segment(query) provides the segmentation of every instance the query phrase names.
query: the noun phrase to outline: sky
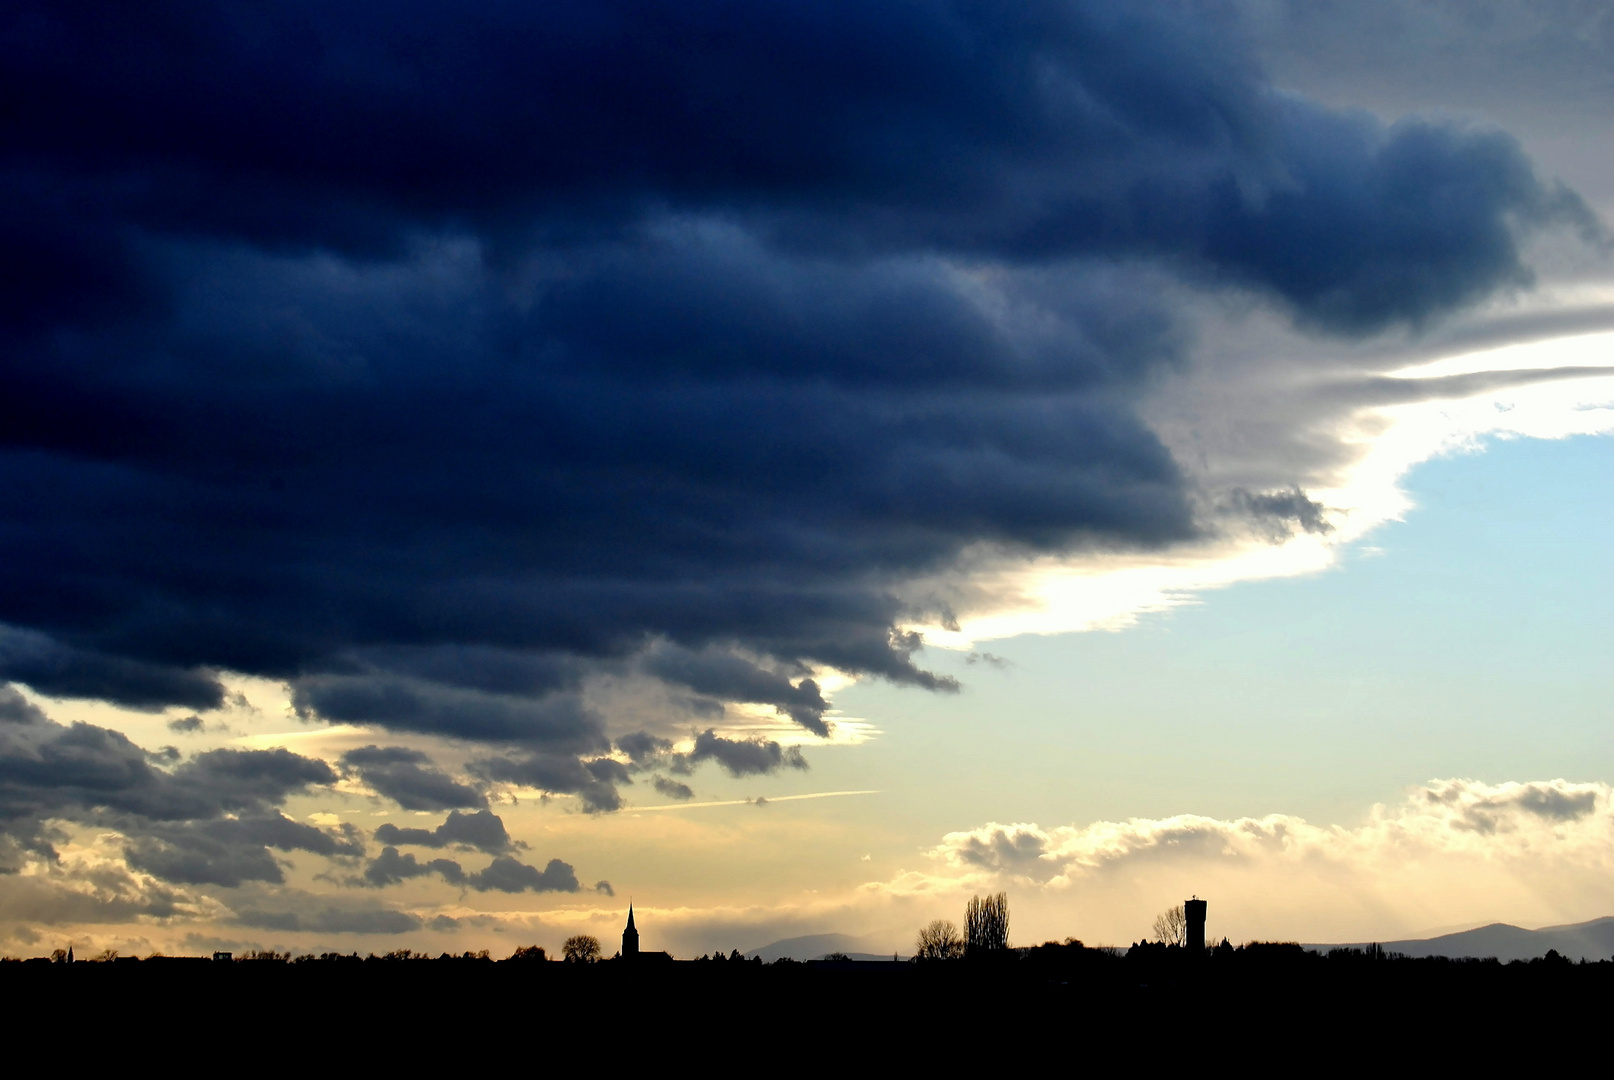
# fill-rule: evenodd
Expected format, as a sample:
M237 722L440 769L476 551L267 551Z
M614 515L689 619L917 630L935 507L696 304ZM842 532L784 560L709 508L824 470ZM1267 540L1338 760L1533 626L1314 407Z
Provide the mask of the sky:
M613 946L630 900L646 947L686 956L835 931L890 952L979 892L1009 893L1012 940L1127 944L1189 894L1209 898L1209 933L1234 940L1383 941L1499 921L1539 927L1614 914L1614 742L1608 734L1614 397L1613 16L1597 3L890 3L225 3L119 12L63 2L13 4L0 19L0 237L0 952L510 951L588 931Z

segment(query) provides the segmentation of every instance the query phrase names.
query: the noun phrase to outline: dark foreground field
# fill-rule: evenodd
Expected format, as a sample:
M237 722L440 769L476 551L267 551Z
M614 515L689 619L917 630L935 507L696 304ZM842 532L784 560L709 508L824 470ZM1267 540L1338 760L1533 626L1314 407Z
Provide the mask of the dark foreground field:
M333 1067L338 1063L576 1071L697 1060L713 1071L820 1071L906 1063L973 1071L1050 1058L1061 1073L1105 1066L1229 1061L1323 1072L1368 1072L1414 1062L1550 1060L1582 1047L1600 1054L1614 993L1614 963L1456 961L1382 956L1355 950L1322 955L1290 945L1253 945L1195 956L1158 946L1116 951L1049 945L982 959L927 964L711 961L581 965L528 960L328 958L218 961L162 958L91 963L6 962L0 965L0 992L13 1038L67 1039L79 1052L221 1054L237 1067Z

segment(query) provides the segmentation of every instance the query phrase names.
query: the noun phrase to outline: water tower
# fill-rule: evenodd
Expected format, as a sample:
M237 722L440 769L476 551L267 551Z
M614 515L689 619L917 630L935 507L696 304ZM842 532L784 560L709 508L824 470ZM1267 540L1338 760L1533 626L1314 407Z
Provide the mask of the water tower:
M1202 952L1205 946L1205 929L1207 902L1196 897L1184 902L1184 911L1186 919L1186 948L1195 953Z

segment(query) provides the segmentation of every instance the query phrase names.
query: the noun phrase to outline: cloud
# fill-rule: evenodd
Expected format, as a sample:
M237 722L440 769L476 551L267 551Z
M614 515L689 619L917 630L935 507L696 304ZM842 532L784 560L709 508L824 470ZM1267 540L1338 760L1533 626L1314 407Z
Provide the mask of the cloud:
M1491 857L1529 855L1545 842L1560 852L1605 854L1614 829L1614 805L1608 785L1557 781L1488 785L1470 780L1433 780L1396 809L1376 808L1371 822L1356 829L1322 828L1288 815L1223 820L1184 815L1168 819L1097 823L1086 827L1067 826L1044 830L1035 825L996 825L948 834L931 854L943 863L962 870L979 870L1042 882L1067 881L1128 862L1187 854L1238 861L1271 856L1292 861L1317 858L1365 861L1400 854L1484 853Z
M84 723L63 726L40 716L26 724L0 726L0 821L17 821L73 810L83 814L95 809L159 821L178 821L260 813L284 801L291 794L335 781L335 774L325 763L280 749L258 750L216 749L201 753L168 772L154 767L148 755L121 733ZM0 695L16 694L6 687Z
M342 754L341 764L359 775L363 781L382 795L392 799L406 810L438 810L463 807L486 807L486 797L472 788L456 782L430 764L430 758L423 752L406 748L369 745Z
M472 888L479 892L495 891L508 893L533 892L578 892L582 888L571 865L559 859L552 859L542 871L507 855L497 855L488 866L468 875L457 861L440 858L422 862L410 853L400 853L396 847L386 846L378 856L367 863L362 878L350 880L350 884L379 888L430 875L436 875L449 885ZM595 891L611 895L609 882L601 881L594 886Z
M497 756L473 760L467 767L472 774L486 781L532 788L548 793L577 795L588 812L595 813L619 809L623 802L615 784L632 782L624 766L612 759L583 760L569 755L532 753L518 756Z
M653 777L652 784L655 790L660 794L676 800L687 800L692 798L694 793L689 785L658 775Z
M231 923L245 928L294 932L350 934L384 934L391 935L415 932L422 928L422 920L411 913L392 909L310 905L293 910L269 910L257 908L245 908L237 912Z
M485 808L469 815L452 810L443 823L431 830L416 828L401 828L389 822L378 827L375 833L375 840L390 845L411 845L432 848L455 846L496 854L506 852L514 846L501 818Z
M11 686L0 686L0 723L27 725L48 723L48 719L42 711Z
M809 767L799 747L784 748L777 742L758 737L750 739L727 739L709 730L696 736L693 750L682 758L688 766L708 760L717 761L731 776L758 775L776 772L782 768L804 770Z
M329 831L290 820L277 810L288 798L335 782L336 775L326 763L283 750L213 749L180 762L177 755L150 755L119 732L85 723L57 724L10 687L0 687L0 835L36 856L55 862L56 821L79 822L113 830L123 838L128 865L167 881L232 887L247 881L280 882L284 876L270 849L304 851L335 859L356 857L364 852L351 826Z
M1229 933L1319 941L1415 936L1431 926L1504 919L1526 925L1586 919L1597 915L1614 872L1614 790L1604 784L1559 780L1490 784L1468 779L1444 779L1412 790L1401 804L1375 807L1358 827L1319 826L1292 815L1220 819L1193 815L1051 827L996 823L948 834L928 852L935 868L869 886L872 895L917 898L965 895L971 889L1007 887L1042 931L1052 935L1065 909L1076 903L1089 925L1068 930L1087 940L1137 939L1153 913L1191 893L1210 898L1212 915Z
M507 856L498 856L485 869L469 876L466 882L479 892L493 891L519 893L524 891L543 892L578 892L581 888L572 866L560 859L550 859L543 872Z
M66 646L42 633L0 624L0 680L26 684L47 695L101 699L134 709L155 710L170 704L202 709L218 708L223 702L223 689L209 673Z
M52 864L49 868L35 866L35 873L0 873L0 921L51 926L78 924L110 924L144 922L176 922L217 916L216 906L184 889L174 887L110 862L90 864Z
M651 767L664 756L672 751L673 745L671 740L654 736L645 731L620 736L616 741L618 749L628 755L632 764L639 767Z
M822 668L943 691L905 626L954 621L947 589L984 549L1018 560L1169 548L1217 534L1198 478L1142 415L1145 398L1194 354L1193 297L1250 300L1319 340L1422 326L1530 280L1522 245L1549 225L1594 231L1586 210L1498 131L1424 116L1387 123L1278 92L1223 17L1192 8L1036 0L1008 14L990 5L624 3L458 6L426 0L395 13L396 49L363 32L345 5L291 2L252 17L205 4L162 22L26 0L0 16L0 88L15 102L0 163L0 227L10 255L0 291L0 494L12 509L0 547L0 674L47 694L203 710L221 704L220 670L290 681L302 715L486 744L477 776L619 807L625 777L603 763L613 719L584 705L588 680L634 674L728 703L770 707L820 736L829 732ZM1247 488L1256 513L1312 527L1293 476ZM381 780L432 810L483 804L403 769ZM795 764L727 748L708 756L743 772Z
M236 887L247 881L284 882L283 871L268 849L306 851L329 858L363 856L364 848L351 826L334 833L276 815L256 818L235 818L198 822L148 824L132 837L124 852L129 865L168 882Z
M366 865L362 880L355 883L379 888L430 874L437 874L446 882L452 885L463 885L466 879L460 863L446 859L434 859L421 864L412 853L400 855L396 847L386 846L380 854Z
M770 705L816 735L829 736L829 726L823 716L829 707L814 680L803 676L793 685L786 676L747 661L729 652L718 650L698 654L664 645L646 657L645 669L669 683L685 686L699 693L726 700Z
M609 881L602 880L595 883L593 887L595 892L611 897L615 897L615 893Z

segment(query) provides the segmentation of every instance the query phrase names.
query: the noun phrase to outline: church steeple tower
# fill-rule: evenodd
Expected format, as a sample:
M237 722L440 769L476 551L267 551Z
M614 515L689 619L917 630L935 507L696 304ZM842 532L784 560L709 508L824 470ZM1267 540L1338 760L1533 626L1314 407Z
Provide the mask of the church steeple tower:
M626 925L622 937L621 955L624 959L635 957L639 954L639 934L635 925L632 905L630 901L630 909Z

